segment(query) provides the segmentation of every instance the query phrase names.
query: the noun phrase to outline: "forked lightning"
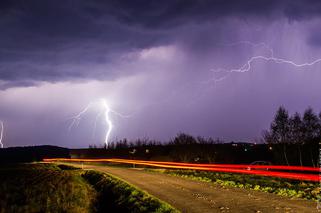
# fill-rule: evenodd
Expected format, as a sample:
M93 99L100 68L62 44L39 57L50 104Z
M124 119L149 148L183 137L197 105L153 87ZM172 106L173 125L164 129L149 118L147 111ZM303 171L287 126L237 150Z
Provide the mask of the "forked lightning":
M110 118L110 113L116 114L117 115L121 117L128 117L130 116L125 116L111 109L108 105L106 100L104 99L99 100L101 101L93 102L89 103L85 108L76 115L71 118L73 120L72 121L69 127L69 129L70 131L73 126L78 126L84 114L90 109L95 106L99 106L101 109L97 114L94 125L94 131L95 131L97 124L98 118L103 115L104 117L104 122L105 120L107 126L106 131L104 142L107 148L109 142L109 138L112 130L113 128L113 124Z

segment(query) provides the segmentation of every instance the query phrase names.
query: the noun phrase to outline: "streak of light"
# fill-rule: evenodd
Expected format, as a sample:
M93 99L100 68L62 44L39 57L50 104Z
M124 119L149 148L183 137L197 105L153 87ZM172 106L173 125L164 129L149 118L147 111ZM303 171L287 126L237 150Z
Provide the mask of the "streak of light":
M321 172L320 168L311 167L297 166L293 166L273 165L255 165L235 164L205 164L187 163L173 162L153 161L148 161L134 160L116 159L120 161L122 161L121 160L129 162L130 161L134 161L144 163L152 163L156 164L173 165L183 166L196 167L202 167L213 168L217 167L226 168L247 169L260 169L279 170L287 170L296 171L317 172Z
M95 106L100 106L102 109L97 114L95 118L95 120L93 128L93 137L95 136L97 124L98 119L103 115L105 123L106 123L106 132L104 140L106 147L108 147L109 140L111 132L113 128L113 124L111 119L110 118L110 113L112 113L118 116L123 118L127 118L131 116L127 116L113 110L109 107L106 100L104 99L99 100L101 101L93 102L89 103L84 109L77 114L71 118L72 122L69 126L69 132L74 126L78 126L82 118L88 111L90 109Z
M307 167L302 168L290 166L261 166L245 165L223 164L196 164L180 163L170 162L148 161L133 160L121 159L76 159L58 158L55 159L44 159L45 162L53 162L57 161L68 162L105 162L116 163L133 164L142 165L161 168L178 169L183 169L204 171L219 172L236 173L254 175L274 177L291 179L317 182L320 181L320 176L315 174L311 174L297 173L279 171L263 170L268 169L288 170L311 171L316 171L315 168ZM319 173L321 169L317 169Z
M245 45L249 45L253 47L254 48L258 47L262 47L264 49L269 52L269 55L255 55L249 58L241 67L232 69L221 68L213 69L211 70L213 74L214 75L212 79L202 82L205 83L210 83L208 82L213 81L216 83L224 80L228 77L233 73L244 73L250 71L254 62L259 61L273 62L277 64L286 64L299 68L311 66L321 62L321 58L318 58L310 62L299 63L292 60L287 59L279 57L276 57L272 48L267 44L263 42L257 44L249 41L240 41L238 42L222 44L224 46L228 46ZM214 76L217 73L227 73L223 76L218 78Z

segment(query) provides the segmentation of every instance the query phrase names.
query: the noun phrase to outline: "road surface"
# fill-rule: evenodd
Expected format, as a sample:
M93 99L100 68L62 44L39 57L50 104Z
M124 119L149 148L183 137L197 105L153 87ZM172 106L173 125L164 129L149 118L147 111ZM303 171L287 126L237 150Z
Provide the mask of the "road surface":
M195 212L199 213L212 212L245 212L267 213L274 212L294 212L305 213L318 212L316 202L299 199L292 199L268 193L230 187L223 187L209 183L191 180L184 178L171 176L164 174L145 171L141 169L112 167L93 165L83 165L83 169L92 169L111 174L120 178L132 184L154 196L170 204L182 212ZM73 164L71 165L79 166L79 164Z

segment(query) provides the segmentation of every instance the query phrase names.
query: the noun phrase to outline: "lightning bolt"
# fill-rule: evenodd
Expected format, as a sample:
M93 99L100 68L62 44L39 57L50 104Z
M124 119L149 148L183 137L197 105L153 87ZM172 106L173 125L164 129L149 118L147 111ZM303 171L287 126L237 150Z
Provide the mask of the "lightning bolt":
M258 55L250 57L241 67L229 70L224 68L213 69L211 70L213 74L213 78L208 81L202 83L207 83L210 81L219 82L224 80L233 73L237 72L238 73L242 73L250 71L252 67L252 64L256 61L264 61L268 62L271 61L278 64L288 64L293 66L297 68L307 67L308 66L312 66L320 62L321 62L321 58L319 58L311 62L299 63L298 63L294 61L283 58L276 57L275 58L273 49L267 45L268 44L262 42L257 44L247 41L238 41L240 42L236 42L228 44L222 44L225 46L233 46L242 44L249 45L255 48L260 46L269 52L269 56L262 55ZM218 78L214 76L218 73L227 73L222 77Z
M108 145L110 133L111 133L113 126L112 122L109 117L109 114L111 111L107 104L106 100L103 99L102 102L102 104L104 108L104 112L105 120L108 126L108 128L106 132L105 141L106 146Z
M89 111L88 110L95 106L99 106L103 109L97 113L94 124L93 133L93 137L95 134L95 132L97 124L98 118L104 115L104 120L107 126L106 131L104 142L107 148L109 142L109 138L113 127L112 119L111 121L109 114L112 113L123 118L127 118L131 116L129 116L123 115L111 109L108 105L106 100L104 99L99 100L101 101L93 102L89 103L84 109L77 114L71 118L72 122L69 126L69 132L74 126L78 126L84 114L85 114Z
M2 142L3 140L4 129L4 125L3 121L0 121L0 125L1 129L0 134L0 147L3 148L4 146Z
M68 130L69 128L69 132L72 128L72 127L77 126L79 125L80 121L82 118L83 114L85 114L92 105L92 103L89 103L85 108L76 115L71 118L72 120L71 125L70 123Z

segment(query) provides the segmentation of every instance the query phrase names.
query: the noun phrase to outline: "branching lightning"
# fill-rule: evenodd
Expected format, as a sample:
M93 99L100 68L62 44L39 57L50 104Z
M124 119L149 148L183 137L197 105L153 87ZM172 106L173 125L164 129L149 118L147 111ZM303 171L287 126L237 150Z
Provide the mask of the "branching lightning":
M294 61L283 58L275 57L273 49L270 47L265 43L257 43L257 44L247 41L241 41L237 42L228 44L222 44L225 46L233 46L242 44L251 46L254 48L258 47L262 47L263 48L269 52L269 55L257 55L253 56L246 61L241 67L229 70L224 68L213 69L211 70L214 76L210 81L214 81L215 83L221 81L225 79L231 74L236 72L241 73L247 72L251 70L252 66L251 66L254 62L262 60L263 61L269 62L270 61L279 64L287 64L299 68L310 66L312 66L320 62L321 62L321 58L319 58L311 62L299 63L298 63ZM217 73L224 73L226 74L222 77L217 78L215 75Z
M93 131L93 136L95 135L96 125L97 127L97 122L99 117L104 116L104 120L107 126L106 131L104 142L106 146L108 146L109 140L110 135L113 128L113 124L111 119L110 118L110 113L116 114L116 115L124 118L131 117L129 116L123 115L111 109L108 105L106 100L104 99L99 100L101 101L93 102L89 103L85 108L76 115L71 118L72 120L71 124L69 126L69 130L71 130L74 126L78 126L84 114L85 114L89 111L88 110L95 106L100 106L98 107L102 108L97 114L95 119Z
M1 127L0 136L0 147L3 148L4 146L2 141L3 141L4 128L4 124L3 121L0 121L0 129Z
M108 128L106 132L105 140L105 144L108 145L109 137L112 130L113 126L112 122L109 117L109 114L111 111L107 104L105 100L102 100L102 104L104 108L104 112L105 120L108 126Z
M78 126L83 115L84 114L85 114L92 105L92 103L89 103L83 110L76 115L72 117L72 121L70 125L69 124L69 129L70 131L73 126Z

